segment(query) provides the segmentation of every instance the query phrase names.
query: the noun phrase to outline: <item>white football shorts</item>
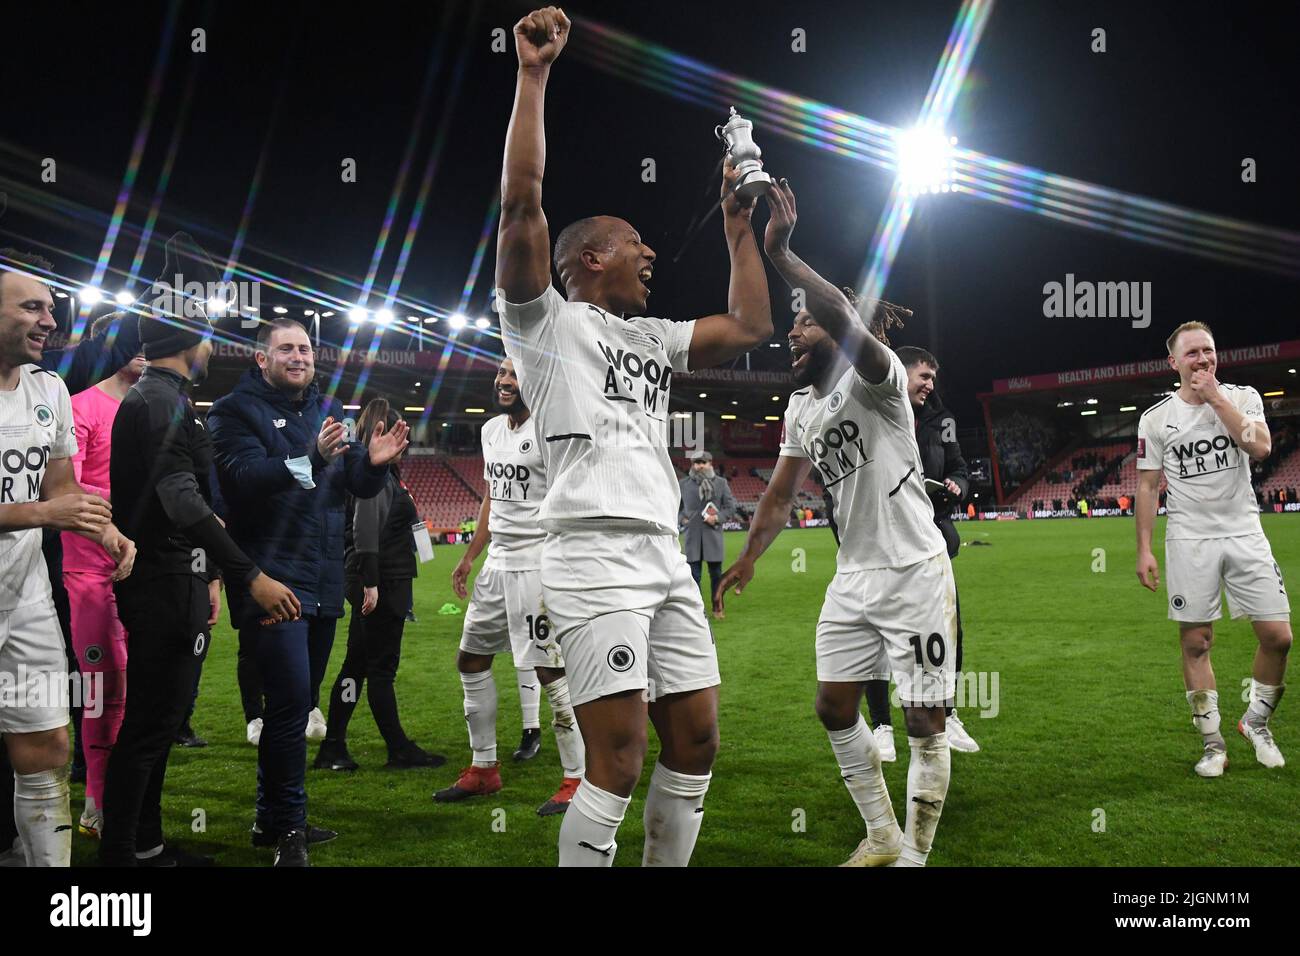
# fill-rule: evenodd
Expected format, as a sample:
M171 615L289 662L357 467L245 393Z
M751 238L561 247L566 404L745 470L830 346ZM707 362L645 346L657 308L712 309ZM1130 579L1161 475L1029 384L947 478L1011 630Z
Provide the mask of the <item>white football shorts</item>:
M546 615L541 596L540 572L536 570L508 571L485 565L478 573L464 621L460 649L468 653L490 656L510 650L517 669L531 669L539 666L560 669L565 667L554 629Z
M1186 623L1212 622L1222 617L1222 593L1226 590L1231 617L1263 621L1289 621L1290 607L1280 568L1274 559L1268 540L1262 532L1248 535L1199 539L1166 540L1166 586L1169 603L1169 620Z

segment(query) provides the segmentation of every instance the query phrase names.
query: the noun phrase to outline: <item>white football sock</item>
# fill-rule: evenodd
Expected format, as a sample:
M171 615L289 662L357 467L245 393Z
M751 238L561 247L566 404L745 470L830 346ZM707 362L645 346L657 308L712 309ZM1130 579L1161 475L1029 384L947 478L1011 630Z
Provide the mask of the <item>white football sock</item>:
M553 726L564 778L581 778L585 771L585 747L570 700L567 677L560 677L545 687L554 719Z
M841 775L869 831L885 836L891 828L897 828L897 822L883 775L878 747L863 717L859 713L857 722L851 728L827 732Z
M464 693L464 711L469 730L470 745L473 752L472 766L491 767L497 762L496 741L497 693L491 669L476 673L459 673Z
M1187 692L1186 696L1191 707L1193 724L1203 737L1204 747L1221 753L1226 750L1226 744L1221 733L1221 721L1218 703L1218 695L1216 690L1194 690Z
M924 866L931 848L949 784L951 759L946 732L942 731L934 735L918 738L909 736L911 755L908 774L906 825L902 850L895 866Z
M1285 685L1271 685L1263 684L1252 678L1250 693L1250 704L1243 720L1253 728L1258 729L1266 726L1285 690Z
M686 867L689 863L703 821L703 803L712 775L691 775L673 771L657 761L651 780L644 811L645 840L642 866L671 867Z
M576 791L562 822L559 835L559 866L566 867L608 868L612 866L617 847L616 834L631 801L631 797L621 797L603 790L584 780Z
M523 730L540 729L540 681L534 669L516 669L517 683L521 707Z
M26 851L26 862L29 867L70 867L72 823L67 768L29 774L14 774L14 815L16 826Z

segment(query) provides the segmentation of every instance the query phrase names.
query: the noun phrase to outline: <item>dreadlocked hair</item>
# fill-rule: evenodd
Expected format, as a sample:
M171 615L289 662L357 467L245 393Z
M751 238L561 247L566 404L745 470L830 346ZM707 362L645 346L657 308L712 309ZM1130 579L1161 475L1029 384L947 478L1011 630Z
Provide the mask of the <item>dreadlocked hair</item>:
M851 305L861 314L871 311L871 316L868 329L874 337L887 346L891 345L887 334L889 329L900 329L904 327L904 319L913 315L912 310L884 300L863 300L855 290L846 286L841 289Z

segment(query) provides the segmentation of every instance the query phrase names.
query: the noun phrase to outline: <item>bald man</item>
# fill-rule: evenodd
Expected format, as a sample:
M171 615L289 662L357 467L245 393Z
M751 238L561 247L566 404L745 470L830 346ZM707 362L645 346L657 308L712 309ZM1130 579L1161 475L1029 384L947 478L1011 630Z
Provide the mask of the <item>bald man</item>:
M655 724L662 747L646 799L644 865L686 865L693 853L717 747L718 662L701 597L676 539L680 490L666 442L670 382L674 370L713 366L732 360L769 339L773 331L764 266L750 225L751 210L732 193L736 172L726 166L721 203L731 266L727 312L685 323L644 317L656 255L630 223L610 215L583 219L560 232L553 259L566 293L563 297L551 286L551 248L540 196L545 163L544 94L552 64L567 42L571 24L561 9L548 6L521 19L514 28L519 67L515 103L506 139L496 277L505 349L531 402L550 482L538 518L548 533L541 554L541 588L550 628L561 644L577 719L586 747L586 772L559 830L559 861L562 866L612 866L616 837L647 752L647 717Z

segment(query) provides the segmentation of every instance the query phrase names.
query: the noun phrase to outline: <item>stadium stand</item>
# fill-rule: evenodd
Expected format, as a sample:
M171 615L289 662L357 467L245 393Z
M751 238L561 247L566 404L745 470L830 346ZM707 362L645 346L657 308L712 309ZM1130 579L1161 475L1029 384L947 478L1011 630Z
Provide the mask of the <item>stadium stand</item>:
M402 465L402 479L414 498L420 518L430 523L434 529L456 529L464 519L477 517L481 499L458 473L452 469L446 458L439 456L409 457Z

